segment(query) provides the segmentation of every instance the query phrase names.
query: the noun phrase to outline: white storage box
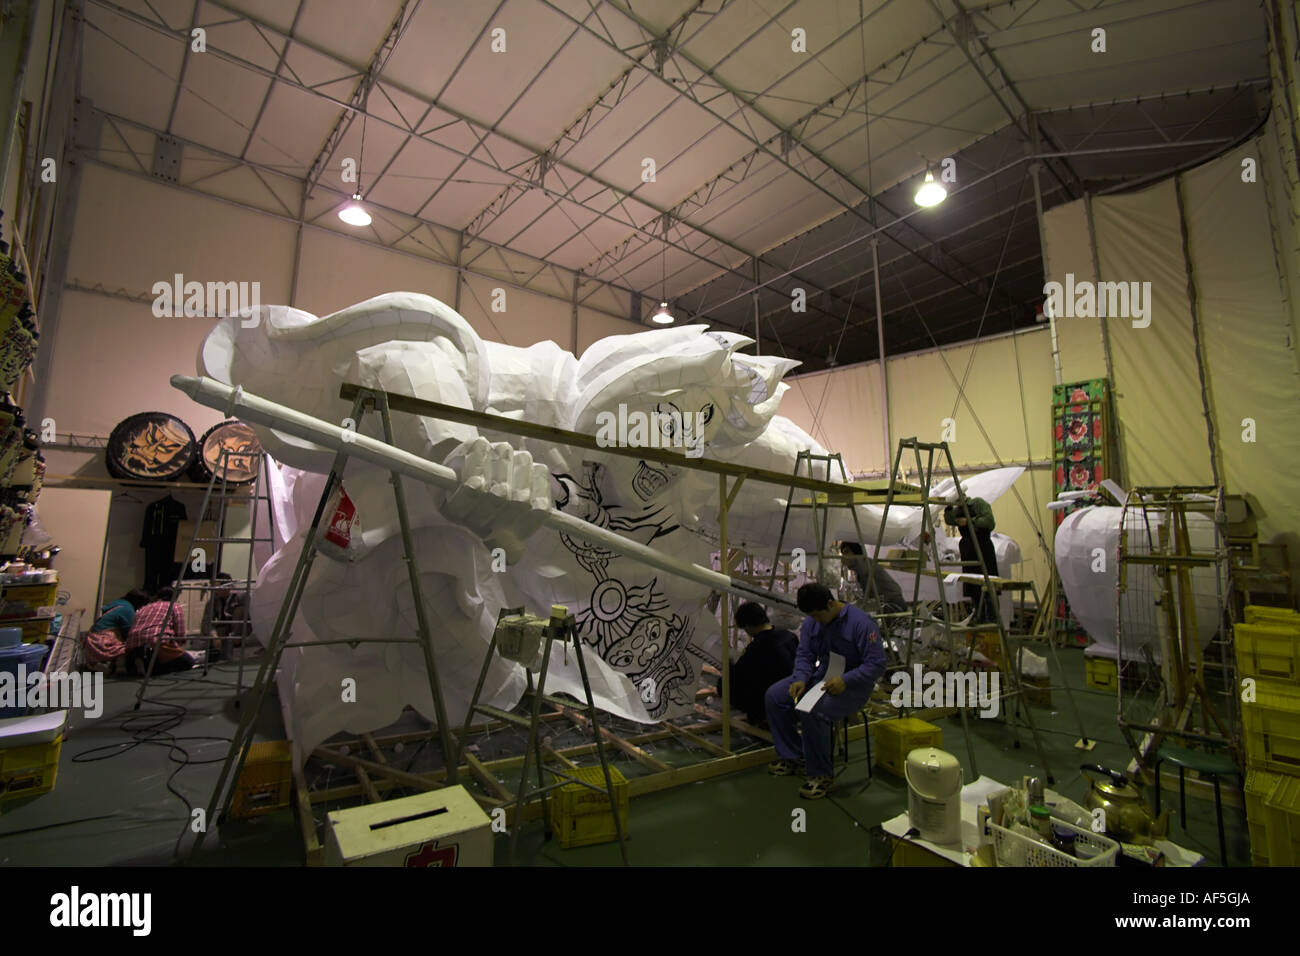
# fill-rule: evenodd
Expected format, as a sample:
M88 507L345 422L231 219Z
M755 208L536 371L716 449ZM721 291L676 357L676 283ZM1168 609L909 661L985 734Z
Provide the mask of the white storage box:
M493 863L493 844L490 819L462 786L456 786L427 793L329 813L327 817L325 859L327 866L418 867L487 867Z

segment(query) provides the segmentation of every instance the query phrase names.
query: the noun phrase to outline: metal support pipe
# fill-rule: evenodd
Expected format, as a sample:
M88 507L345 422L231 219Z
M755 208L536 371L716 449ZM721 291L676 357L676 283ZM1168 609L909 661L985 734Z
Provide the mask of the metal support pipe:
M1034 162L1029 166L1032 180L1036 213L1036 219L1039 236L1041 258L1045 282L1048 278L1048 260L1045 236L1044 214L1039 176L1042 164ZM1048 320L1051 339L1051 350L1054 372L1054 382L1057 386L1063 383L1056 320L1056 316L1048 309L1044 299L1044 311Z
M175 375L170 384L197 402L253 423L280 430L325 448L347 454L349 458L359 459L447 491L461 488L460 478L451 468L422 458L396 447L243 391L212 379ZM565 512L546 511L541 524L604 547L654 568L739 597L793 608L797 605L785 596L769 592L745 582L666 554Z
M1174 180L1176 202L1180 229L1181 250L1186 277L1186 289L1191 320L1194 346L1203 416L1205 420L1213 483L1217 487L1222 485L1221 453L1215 426L1213 395L1206 373L1206 355L1193 265L1191 257L1182 181L1181 177L1175 175Z
M883 461L888 464L892 451L890 439L889 405L887 379L887 370L883 324L883 314L878 252L878 238L873 237L871 246L873 270L873 282L875 294L876 317L880 383L882 427L882 441L884 452Z
M398 471L392 471L391 477L408 575L422 651L426 668L449 784L455 786L458 760L445 761L448 755L459 753L453 746L433 644L432 634L422 594L418 568L415 561L415 551L402 478ZM371 399L379 406L385 442L391 445L394 439L390 412L385 394L371 392Z
M579 295L581 280L581 273L576 271L573 275L573 290L571 312L571 352L577 356L579 349Z
M0 95L0 120L3 124L3 145L0 149L0 203L5 200L11 155L15 147L18 121L30 50L34 22L37 18L37 3L17 3L5 19L4 29L0 31L0 56L6 64L12 64L12 72L6 79L9 93ZM11 226L18 235L18 224L15 220Z
M725 751L731 751L730 685L730 632L731 620L729 595L723 590L720 600L721 654L722 673L720 690L722 701L722 746ZM719 474L718 478L719 486L719 513L720 545L719 566L722 574L729 574L727 520L729 504L726 475Z
M463 281L463 267L462 263L465 241L465 234L463 229L457 232L457 242L455 262L453 308L459 315L461 299L461 288Z
M298 303L297 296L298 281L300 276L306 207L308 192L306 182L301 192L298 217L295 232L294 254L293 259L289 292L289 306L296 308Z

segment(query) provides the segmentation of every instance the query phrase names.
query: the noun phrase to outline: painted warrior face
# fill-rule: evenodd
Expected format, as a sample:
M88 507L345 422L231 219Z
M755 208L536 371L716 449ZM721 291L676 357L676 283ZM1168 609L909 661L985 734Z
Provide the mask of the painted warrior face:
M173 422L149 422L145 428L132 438L123 455L123 460L134 473L142 475L164 474L172 470L175 462L183 453L191 439Z

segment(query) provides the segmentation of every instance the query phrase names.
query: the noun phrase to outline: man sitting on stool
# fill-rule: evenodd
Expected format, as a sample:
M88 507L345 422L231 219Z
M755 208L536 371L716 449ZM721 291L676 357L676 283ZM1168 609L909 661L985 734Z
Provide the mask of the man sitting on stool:
M878 625L871 616L857 607L837 601L825 586L809 582L798 589L797 605L809 618L802 623L793 676L772 685L766 693L766 710L778 759L769 765L769 772L778 776L798 773L804 763L806 780L799 793L806 799L824 798L832 783L831 727L835 721L861 711L869 700L876 683L886 670L886 659ZM799 713L803 741L795 731L796 703L809 685L815 686L825 677L832 652L840 654L845 659L843 676L826 681L826 692L809 713Z

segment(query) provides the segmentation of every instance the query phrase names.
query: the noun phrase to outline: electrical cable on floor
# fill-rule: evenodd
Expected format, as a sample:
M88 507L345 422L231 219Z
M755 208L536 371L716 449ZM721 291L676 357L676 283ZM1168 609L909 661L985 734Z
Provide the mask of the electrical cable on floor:
M188 831L194 808L186 796L172 784L178 774L188 766L223 762L226 755L204 759L193 759L187 750L179 744L183 741L218 741L229 745L233 738L214 735L175 736L169 732L184 723L189 718L189 707L149 696L140 700L162 708L170 708L171 712L129 712L117 726L118 730L131 736L133 740L97 746L76 754L70 759L75 763L99 762L123 755L141 746L166 746L168 760L178 764L166 780L167 790L182 801L186 809L185 824L173 848L173 859L179 859L180 844ZM200 677L183 682L190 685L197 682L229 686L223 682ZM182 681L174 679L159 682L166 686L177 686ZM112 751L98 756L102 751ZM142 725L141 721L153 721Z

